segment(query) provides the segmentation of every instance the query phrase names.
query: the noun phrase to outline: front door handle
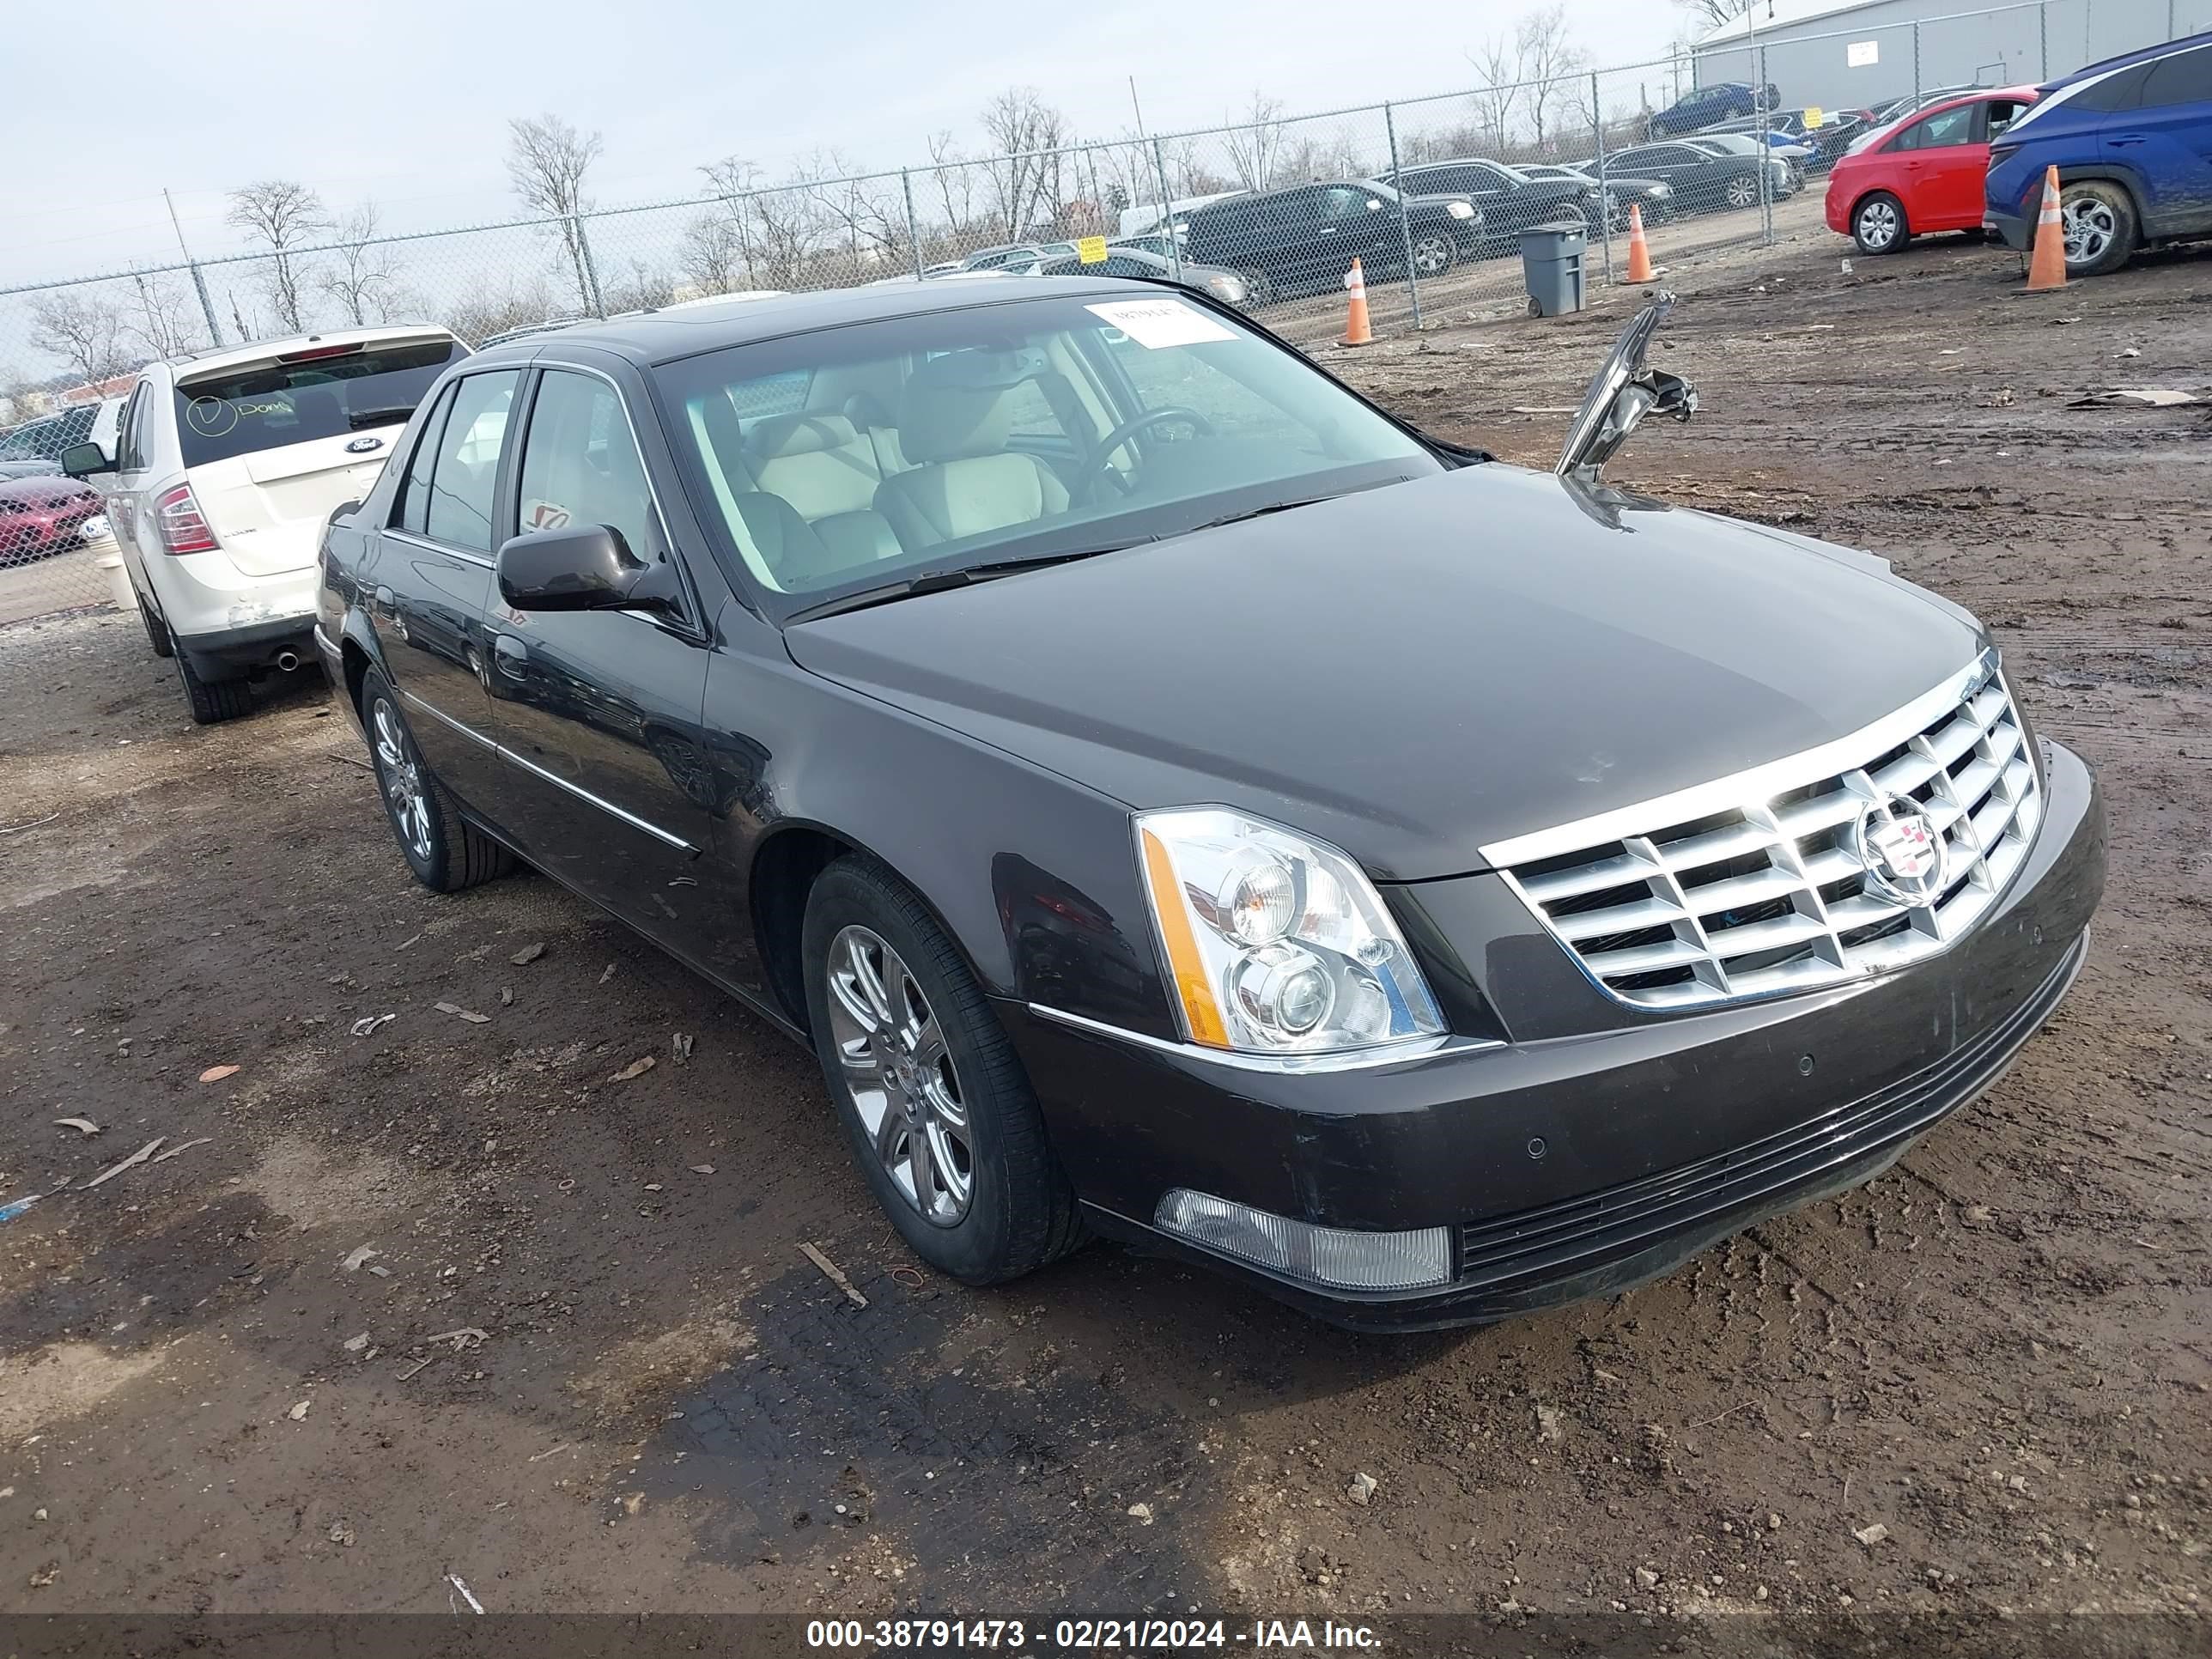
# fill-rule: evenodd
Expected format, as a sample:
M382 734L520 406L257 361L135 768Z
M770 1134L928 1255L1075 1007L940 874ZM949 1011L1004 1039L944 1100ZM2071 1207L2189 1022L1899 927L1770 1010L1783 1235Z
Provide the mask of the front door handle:
M513 635L501 634L494 639L494 655L501 673L511 678L521 678L525 675L529 657L528 647L523 641Z
M2148 135L2138 133L2109 137L2107 142L2117 147L2137 145L2147 142Z

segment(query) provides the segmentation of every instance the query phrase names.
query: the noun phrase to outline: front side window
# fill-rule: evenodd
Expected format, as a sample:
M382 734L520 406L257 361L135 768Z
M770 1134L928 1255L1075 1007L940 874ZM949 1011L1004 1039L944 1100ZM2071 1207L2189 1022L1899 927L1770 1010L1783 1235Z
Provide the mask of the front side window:
M404 423L447 365L466 355L466 348L447 336L430 339L325 347L309 345L253 363L204 373L179 385L173 395L184 464L193 468L253 453Z
M650 561L661 546L649 483L616 388L595 375L550 368L541 380L525 438L517 494L518 529L524 533L576 525L604 525L617 532L634 557Z
M465 377L456 384L451 407L437 439L428 502L425 533L434 541L489 556L493 548L492 515L501 453L520 371L501 371Z
M1903 129L1890 147L1893 150L1905 151L1943 148L1972 143L1976 104L1964 104L1924 118Z
M1445 465L1416 439L1285 349L1169 292L1122 295L1080 293L935 311L709 352L653 371L685 483L700 514L781 613L921 571L1097 549L1179 533L1224 515L1437 474ZM742 433L731 413L751 402L763 381L802 369L813 388L807 421L762 437ZM857 388L890 415L897 442L870 443L842 411Z

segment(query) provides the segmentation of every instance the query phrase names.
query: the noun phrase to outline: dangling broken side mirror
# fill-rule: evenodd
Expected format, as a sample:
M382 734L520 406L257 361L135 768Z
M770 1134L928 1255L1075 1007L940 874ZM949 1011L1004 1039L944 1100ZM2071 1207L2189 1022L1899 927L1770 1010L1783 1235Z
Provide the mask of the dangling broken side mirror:
M1686 422L1698 406L1696 389L1684 378L1650 368L1644 363L1650 340L1674 303L1674 295L1663 290L1629 323L1592 383L1570 428L1555 472L1592 481L1645 416L1655 412Z

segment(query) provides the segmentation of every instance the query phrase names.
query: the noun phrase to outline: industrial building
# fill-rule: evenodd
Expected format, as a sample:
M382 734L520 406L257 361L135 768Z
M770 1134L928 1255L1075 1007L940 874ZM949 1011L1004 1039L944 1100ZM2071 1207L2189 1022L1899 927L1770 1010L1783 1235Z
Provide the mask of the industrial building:
M1754 0L1747 11L1704 35L1692 48L1695 79L1700 86L1727 81L1774 83L1784 107L1870 108L1917 90L1952 85L2038 83L2113 54L2212 28L2212 0L2035 0L1970 11L1954 0Z

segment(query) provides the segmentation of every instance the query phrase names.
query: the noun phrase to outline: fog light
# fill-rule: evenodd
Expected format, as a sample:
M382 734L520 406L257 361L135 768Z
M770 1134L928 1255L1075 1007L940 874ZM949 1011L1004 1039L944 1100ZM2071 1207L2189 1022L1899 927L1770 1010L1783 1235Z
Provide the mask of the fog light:
M1274 1215L1212 1196L1182 1189L1171 1189L1159 1201L1154 1222L1163 1231L1290 1279L1321 1287L1364 1291L1413 1290L1445 1285L1450 1273L1449 1229L1438 1227L1407 1231L1366 1231L1320 1226Z

